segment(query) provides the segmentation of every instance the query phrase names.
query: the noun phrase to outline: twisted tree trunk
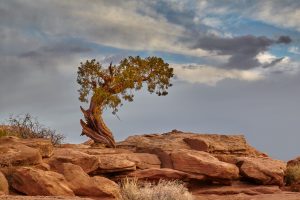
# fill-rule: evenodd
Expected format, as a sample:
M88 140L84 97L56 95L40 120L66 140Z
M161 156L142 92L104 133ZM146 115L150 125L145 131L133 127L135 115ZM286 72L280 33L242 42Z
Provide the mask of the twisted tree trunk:
M85 135L89 137L95 141L93 142L103 143L107 145L109 147L115 148L116 147L114 138L112 133L108 127L106 125L103 120L102 115L102 110L101 106L96 106L98 105L94 102L94 98L92 98L90 102L90 106L88 110L83 109L80 105L80 108L84 115L85 120L84 122L81 118L80 122L82 127L82 134L80 135Z

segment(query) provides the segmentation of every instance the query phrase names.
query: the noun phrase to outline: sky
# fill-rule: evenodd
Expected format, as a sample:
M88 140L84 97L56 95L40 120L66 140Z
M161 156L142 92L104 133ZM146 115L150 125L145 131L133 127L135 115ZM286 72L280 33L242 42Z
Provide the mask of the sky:
M27 113L37 117L42 124L58 131L66 136L65 142L78 143L88 140L85 136L80 136L81 132L79 121L82 117L79 106L87 107L89 105L80 102L78 92L79 86L76 82L77 70L81 62L94 58L106 66L111 62L116 64L122 59L128 56L157 56L162 58L174 68L175 78L167 96L159 97L144 90L135 94L134 103L125 103L118 113L119 119L108 110L104 111L104 119L119 142L132 134L163 133L174 129L198 133L243 134L251 145L277 159L288 160L300 155L299 143L300 137L300 56L300 1L296 0L256 0L227 1L217 0L96 0L0 0L0 121L4 122L9 116Z

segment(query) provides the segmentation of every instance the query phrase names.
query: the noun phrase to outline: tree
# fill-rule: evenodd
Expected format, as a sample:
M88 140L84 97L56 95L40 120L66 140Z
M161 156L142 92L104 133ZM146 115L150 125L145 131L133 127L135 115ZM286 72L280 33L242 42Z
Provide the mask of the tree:
M88 60L84 63L80 63L77 74L78 74L77 81L81 88L78 90L79 94L79 100L82 102L90 103L89 108L86 110L80 107L85 119L85 121L81 119L80 121L82 128L82 134L87 136L99 143L104 143L109 147L115 147L115 141L112 132L105 124L102 117L103 111L104 109L111 108L114 115L117 113L119 107L123 105L121 100L129 101L129 102L133 101L134 96L132 92L139 90L145 85L150 93L155 93L159 96L164 96L168 94L167 89L171 86L170 79L174 76L173 69L169 67L169 64L164 62L163 59L156 57L148 57L144 59L138 56L134 57L129 57L124 59L117 65L112 65L112 62L106 69L94 59Z

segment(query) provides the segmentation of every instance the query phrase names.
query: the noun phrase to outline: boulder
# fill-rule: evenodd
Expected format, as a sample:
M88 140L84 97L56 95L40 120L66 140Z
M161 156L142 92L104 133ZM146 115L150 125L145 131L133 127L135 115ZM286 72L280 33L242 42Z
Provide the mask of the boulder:
M96 175L108 173L120 172L131 171L136 170L136 165L134 162L130 161L123 157L118 155L119 154L114 154L110 155L104 155L98 156L98 165L97 169L92 172L91 174Z
M58 148L54 150L54 153L52 157L47 161L51 168L52 169L50 170L59 171L59 169L63 163L71 163L77 165L78 165L87 173L89 173L95 171L98 167L99 163L99 159L95 156L89 155L85 153L81 152L77 149L65 148Z
M5 176L1 173L3 172L0 172L0 195L3 194L1 195L5 195L9 194L9 188L8 183Z
M260 184L267 185L277 185L282 186L284 183L284 176L286 168L286 163L282 161L276 160L269 158L255 158L245 157L241 157L239 158L238 159L238 165L240 170L240 174L245 178L251 181L253 181Z
M12 179L12 187L16 190L27 195L38 196L38 195L45 196L74 196L73 192L68 186L68 184L62 174L50 171L45 171L28 167L22 167L17 169L15 173L13 174Z
M52 156L54 148L52 143L50 139L36 138L32 138L28 139L20 139L20 143L21 143L32 148L38 149L40 153L43 158L48 158Z
M39 150L32 148L20 143L20 139L15 137L7 136L9 137L1 137L0 140L0 155L1 153L0 160L0 167L21 166L35 165L41 163L42 159L42 157L39 151Z
M208 178L219 179L231 180L238 179L239 175L239 170L235 165L219 161L219 160L210 154L206 152L199 151L193 150L176 150L172 152L171 151L170 156L172 160L174 169L185 172L193 174L198 174L207 176Z
M60 173L62 173L67 181L69 186L77 196L81 196L100 197L105 198L109 197L114 198L120 198L120 190L117 184L114 182L106 178L98 176L91 177L86 173L84 171L80 166L69 163L64 163L62 166Z

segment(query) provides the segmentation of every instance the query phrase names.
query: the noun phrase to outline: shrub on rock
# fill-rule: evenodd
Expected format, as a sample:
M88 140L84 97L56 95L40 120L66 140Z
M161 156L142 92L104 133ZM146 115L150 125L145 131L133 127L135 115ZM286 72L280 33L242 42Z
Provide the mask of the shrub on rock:
M65 138L62 134L58 133L54 130L46 127L38 122L39 121L28 113L24 115L12 116L8 119L8 125L2 126L0 128L0 136L15 136L26 139L27 138L43 138L50 139L53 144L58 144L62 143L63 139Z

